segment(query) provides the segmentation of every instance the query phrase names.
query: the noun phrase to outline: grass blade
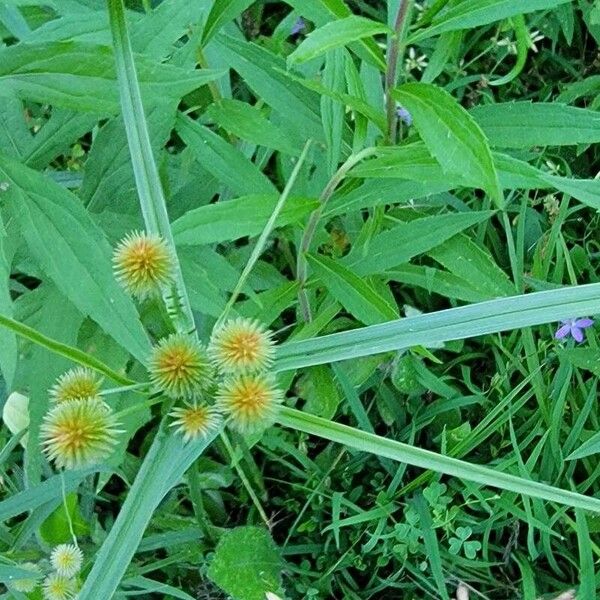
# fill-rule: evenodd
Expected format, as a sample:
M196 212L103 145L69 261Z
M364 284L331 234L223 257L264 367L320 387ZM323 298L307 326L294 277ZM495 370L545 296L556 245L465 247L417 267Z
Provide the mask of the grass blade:
M123 577L153 514L160 502L171 488L178 483L184 473L213 440L217 433L202 440L184 444L180 436L169 435L163 426L148 452L117 518L95 559L93 567L78 596L78 600L97 600L101 598L111 598Z
M600 312L600 284L589 284L498 299L398 320L345 332L283 344L279 350L275 369L282 371L398 350L414 346L461 339L537 325Z
M126 24L123 0L108 0L110 23L113 40L122 111L142 213L148 231L162 236L172 249L176 264L174 268L176 299L170 290L164 294L165 302L171 313L178 316L178 328L185 331L194 330L194 321L191 307L184 283L180 265L177 258L162 186L152 151L131 45Z
M394 460L488 486L514 492L528 496L600 513L600 500L580 494L511 475L489 467L473 464L426 450L337 423L284 406L277 421L282 425L341 444L357 450L367 452Z

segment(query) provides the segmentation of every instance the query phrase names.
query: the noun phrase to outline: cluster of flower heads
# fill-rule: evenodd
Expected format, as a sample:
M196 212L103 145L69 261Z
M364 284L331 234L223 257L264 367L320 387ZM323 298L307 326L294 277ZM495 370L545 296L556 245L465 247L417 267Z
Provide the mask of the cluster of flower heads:
M19 565L22 569L32 572L35 576L30 578L14 580L10 585L15 591L23 593L32 593L41 584L43 600L75 600L80 584L78 576L83 564L83 554L76 544L60 544L53 549L50 558L50 569L43 580L45 564L40 565L30 562Z
M148 366L151 384L167 396L182 403L171 411L172 425L183 437L185 441L205 437L219 427L224 414L230 426L244 434L269 426L274 420L283 395L268 372L274 357L274 343L270 333L259 323L250 319L237 318L217 325L207 346L202 345L195 336L182 333L174 333L160 340L153 349ZM126 291L139 300L155 296L173 281L174 256L165 240L158 236L142 232L133 232L125 237L116 247L113 256L115 275Z
M79 367L70 370L59 377L54 385L49 391L51 408L44 417L40 430L41 442L48 459L53 461L58 468L70 469L83 467L100 462L109 456L117 442L118 424L112 410L102 399L100 395L101 380L91 370Z
M268 371L273 361L275 349L271 333L253 319L237 318L216 326L207 348L194 337L179 333L173 334L161 340L154 348L149 363L150 378L155 387L174 399L182 400L185 405L174 409L171 414L174 419L172 424L186 441L207 436L220 425L222 415L226 416L231 427L244 434L263 429L274 422L283 395Z

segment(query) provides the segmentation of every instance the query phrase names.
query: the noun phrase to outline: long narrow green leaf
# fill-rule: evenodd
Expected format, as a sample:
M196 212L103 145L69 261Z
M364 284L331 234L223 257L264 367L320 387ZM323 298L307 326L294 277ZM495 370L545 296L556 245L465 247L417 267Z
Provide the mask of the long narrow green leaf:
M5 583L9 583L21 579L32 579L34 580L41 579L42 575L41 571L33 571L15 566L0 565L0 582Z
M461 339L552 322L580 315L600 313L600 284L590 284L499 299L407 318L331 335L283 344L279 349L275 369L281 371L403 349L418 345Z
M491 487L514 492L528 496L600 513L600 500L580 494L504 473L494 468L473 464L393 440L337 423L287 407L283 407L277 421L282 425L341 444L357 450L367 452L417 467L442 473Z
M153 514L160 502L171 488L179 482L184 473L213 440L217 432L207 438L185 444L181 436L177 436L165 431L163 425L147 454L117 518L95 559L93 567L78 596L78 600L97 600L101 598L112 598L136 551L145 530Z
M176 127L177 132L199 161L204 167L208 171L229 188L241 195L254 193L263 194L277 194L277 189L269 179L238 149L234 147L214 132L180 113L177 118Z
M115 371L101 361L79 349L57 341L48 337L34 329L24 324L18 322L0 314L0 325L12 331L18 335L68 359L95 370L124 385L131 385L137 383Z
M410 43L449 31L468 29L508 18L513 16L555 7L572 0L465 0L440 13L432 22L430 27L418 31L409 38Z
M174 243L161 182L153 155L148 128L146 123L139 84L125 18L123 0L108 0L109 15L115 53L115 58L122 110L140 203L146 227L149 232L161 235L174 250ZM176 307L172 314L177 314L180 318L179 328L188 331L194 330L194 321L191 306L187 295L179 262L174 251L174 275L177 298L173 298L170 290L164 293L165 304L169 307Z
M207 44L223 25L239 16L244 11L252 4L254 0L216 0L213 4L206 20L202 36L203 45Z
M276 195L264 195L254 194L203 206L189 211L173 223L172 229L177 246L191 246L225 242L247 236L252 237L260 234L280 198ZM297 197L290 197L274 224L278 227L297 222L312 212L319 205L316 199Z

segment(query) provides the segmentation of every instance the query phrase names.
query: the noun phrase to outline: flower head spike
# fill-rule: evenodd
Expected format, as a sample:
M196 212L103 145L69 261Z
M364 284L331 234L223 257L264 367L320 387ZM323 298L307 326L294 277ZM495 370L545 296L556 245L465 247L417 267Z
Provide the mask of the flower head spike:
M43 585L43 596L45 600L71 600L75 598L76 590L76 584L75 580L67 578L56 573L54 573L45 578Z
M263 429L274 423L283 397L281 390L277 388L273 377L260 374L244 374L224 380L217 395L217 405L230 419L229 423L233 428L242 433L249 433Z
M213 368L206 350L196 339L184 334L176 333L160 340L158 344L153 348L149 366L150 378L154 385L172 398L191 398L204 391L212 385L213 379Z
M577 342L580 343L584 340L585 336L584 330L590 327L594 324L594 320L587 318L581 318L577 319L569 319L561 321L561 325L557 330L555 334L555 339L563 339L570 336Z
M27 593L34 591L38 584L38 579L32 576L31 578L13 580L10 585L11 588L18 592ZM19 568L39 574L39 579L42 576L40 568L37 564L29 562L18 565Z
M53 387L49 390L51 399L56 403L91 398L99 398L101 379L96 377L95 373L89 369L78 367L69 370L59 377Z
M213 332L209 346L209 354L220 371L224 373L236 373L253 372L267 369L273 362L275 351L275 346L270 333L257 321L244 318L236 318L225 323L217 328Z
M71 578L78 574L81 569L83 562L83 554L79 548L73 544L60 544L54 548L51 554L50 561L52 566L58 575L68 578Z
M127 235L117 246L114 251L113 261L116 277L127 291L138 299L142 300L157 293L161 286L168 284L172 279L173 267L174 263L172 253L163 239L156 235L138 232L134 232Z
M86 399L62 403L57 405L46 414L41 425L41 438L44 449L49 459L54 461L57 467L70 469L82 467L100 462L109 456L117 442L116 437L118 433L116 418L106 404L98 399Z
M176 432L182 435L185 442L206 437L219 426L221 419L220 413L214 408L205 404L194 403L190 406L174 408L170 414L174 419L170 426L177 428Z

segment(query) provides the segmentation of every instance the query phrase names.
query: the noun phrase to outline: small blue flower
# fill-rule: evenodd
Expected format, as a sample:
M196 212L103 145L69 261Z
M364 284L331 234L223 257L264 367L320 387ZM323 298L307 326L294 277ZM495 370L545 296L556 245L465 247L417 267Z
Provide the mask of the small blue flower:
M555 339L563 339L571 336L576 342L581 343L585 338L584 330L590 327L594 324L594 320L587 318L581 318L577 319L569 319L561 321L561 325L557 330L555 334Z
M412 126L413 120L411 113L405 108L399 105L396 110L396 114L399 119L408 127Z
M296 36L305 31L306 27L306 23L304 19L300 15L292 27L290 31L290 35L292 36Z

